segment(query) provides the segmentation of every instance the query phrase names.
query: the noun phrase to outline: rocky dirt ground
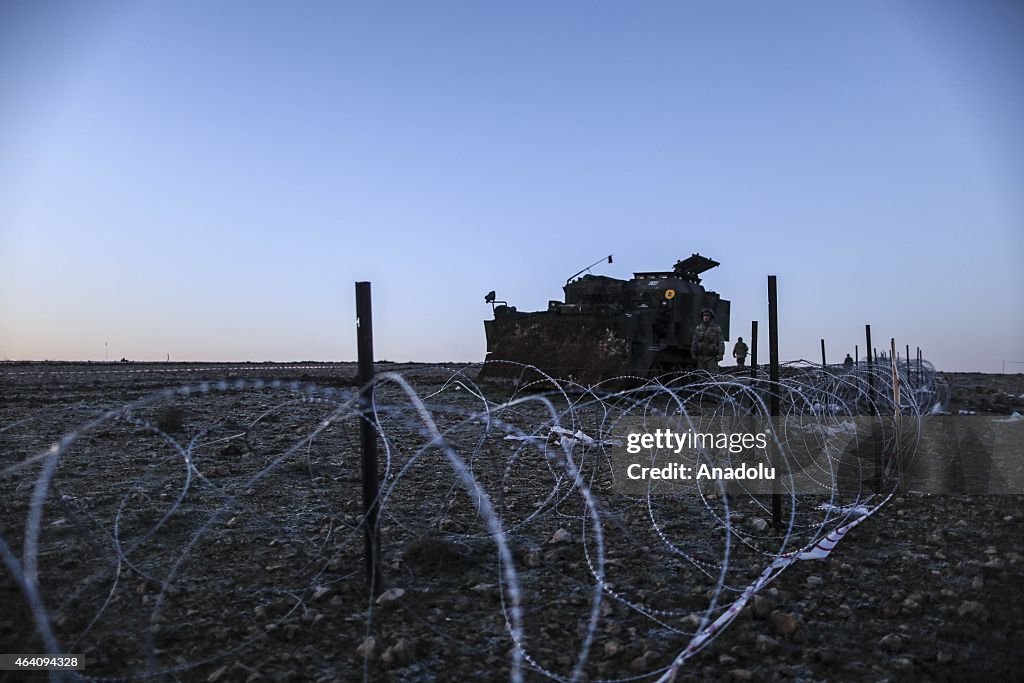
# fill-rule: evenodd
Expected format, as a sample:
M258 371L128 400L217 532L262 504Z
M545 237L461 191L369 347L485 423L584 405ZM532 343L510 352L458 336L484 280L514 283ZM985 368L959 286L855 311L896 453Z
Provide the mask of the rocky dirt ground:
M507 626L510 599L479 502L469 496L441 450L423 447L430 441L401 387L390 383L377 394L387 437L382 523L385 593L371 602L365 590L357 422L345 408L353 366L3 365L0 371L0 534L13 554L22 558L31 499L46 459L19 465L67 435L76 435L55 470L40 520L39 579L47 620L66 651L85 654L86 677L194 681L507 680L513 644ZM720 500L635 500L614 495L599 462L583 466L600 514L606 574L604 598L589 628L598 546L583 498L556 462L466 415L483 407L470 382L451 383L451 372L384 364L378 370L399 370L414 387L501 514L520 583L526 680L569 679L589 632L593 642L580 680L654 680L687 645L709 608L715 617L766 567L781 541L764 525L766 500L734 500L729 562L721 591L725 511ZM797 562L773 581L711 645L685 662L676 681L743 681L1016 680L1024 669L1024 500L1018 496L929 496L899 494L847 535L827 560ZM948 375L952 409L1009 413L1024 407L1024 375ZM36 620L10 570L0 579L0 652L41 652ZM796 531L787 550L816 536L825 515L808 496L797 501ZM544 408L533 402L501 414L502 420L528 428L546 420ZM169 386L194 389L123 410L126 405ZM0 681L45 680L22 672L0 672ZM118 414L90 423L110 409Z
M1015 411L1024 414L1024 374L1007 374L1003 375L974 373L942 373L950 389L951 397L950 408L952 413L956 413L961 410L971 410L984 413L1010 414Z

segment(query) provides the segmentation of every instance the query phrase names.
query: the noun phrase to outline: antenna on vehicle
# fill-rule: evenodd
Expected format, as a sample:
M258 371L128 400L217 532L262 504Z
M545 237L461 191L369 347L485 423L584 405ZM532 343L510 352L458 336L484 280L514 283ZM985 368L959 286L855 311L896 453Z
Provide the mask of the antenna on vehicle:
M485 303L492 304L492 311L494 310L495 304L502 304L507 306L507 301L496 301L496 293L494 289L485 295Z
M607 257L600 259L586 267L571 276L566 280L566 284L568 284L575 278L583 273L589 271L593 267L606 260L609 264L613 263L613 255L609 254Z

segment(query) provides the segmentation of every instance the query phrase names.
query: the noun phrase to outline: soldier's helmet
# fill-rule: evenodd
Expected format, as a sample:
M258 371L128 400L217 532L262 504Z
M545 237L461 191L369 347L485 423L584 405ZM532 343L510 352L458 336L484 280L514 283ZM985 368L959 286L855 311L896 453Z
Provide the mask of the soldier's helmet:
M710 315L713 320L715 317L714 312L709 308L706 307L701 310L701 316L703 317L704 313Z

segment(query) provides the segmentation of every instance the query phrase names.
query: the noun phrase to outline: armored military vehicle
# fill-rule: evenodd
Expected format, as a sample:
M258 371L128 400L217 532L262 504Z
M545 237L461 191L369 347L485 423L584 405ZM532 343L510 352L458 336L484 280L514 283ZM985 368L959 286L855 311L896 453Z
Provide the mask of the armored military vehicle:
M481 379L505 379L521 381L527 379L523 366L532 366L556 378L570 378L582 384L593 384L609 378L627 376L648 377L693 367L690 351L692 330L700 321L701 309L710 308L728 340L730 302L702 286L700 275L721 264L698 253L677 262L671 271L636 272L629 281L589 273L568 281L564 287L564 301L549 301L547 311L521 312L506 302L497 300L493 291L486 295L485 302L492 305L494 318L484 322L487 345L487 357L480 374Z

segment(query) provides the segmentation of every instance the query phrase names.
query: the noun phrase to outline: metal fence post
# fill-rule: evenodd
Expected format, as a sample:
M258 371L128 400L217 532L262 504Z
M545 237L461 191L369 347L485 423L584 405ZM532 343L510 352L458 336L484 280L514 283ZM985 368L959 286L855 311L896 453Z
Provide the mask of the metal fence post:
M750 374L751 378L756 378L757 370L757 350L758 328L758 321L752 321L751 336L751 363Z
M371 282L356 282L356 310L358 369L357 379L361 387L359 402L361 411L362 487L364 513L367 584L373 598L383 590L380 553L378 479L377 434L372 405L374 368L373 361Z
M778 313L777 308L777 277L769 274L768 280L769 338L770 372L770 418L776 418L779 414ZM780 475L778 466L780 461L776 446L773 445L772 451L775 476L772 483L772 509L773 525L776 530L782 530L782 503ZM777 425L772 424L773 434Z
M876 350L873 358L872 352L871 331L870 324L865 325L867 357L868 383L868 411L871 416L875 416L874 364L877 360L877 352ZM874 477L875 492L881 492L882 474L881 470L882 466L880 444L877 443L877 439L873 435L872 442L874 453L874 464L875 468Z
M906 347L906 360L907 374L907 378L908 388L912 378L912 370L909 349L909 343Z

